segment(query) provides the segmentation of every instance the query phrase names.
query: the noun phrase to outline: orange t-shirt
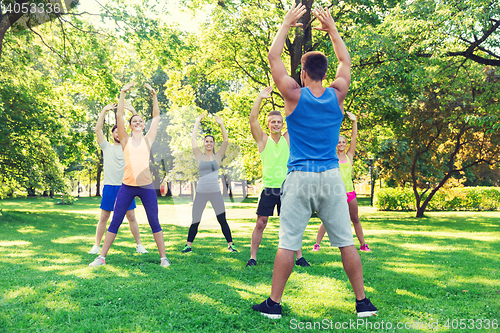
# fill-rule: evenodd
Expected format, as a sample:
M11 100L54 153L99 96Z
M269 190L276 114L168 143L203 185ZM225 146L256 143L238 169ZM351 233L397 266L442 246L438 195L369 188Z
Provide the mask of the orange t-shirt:
M124 151L125 167L124 171L123 184L131 186L145 186L151 184L152 180L149 168L150 148L146 141L146 138L141 138L140 144L137 147L132 144L133 139L129 137Z

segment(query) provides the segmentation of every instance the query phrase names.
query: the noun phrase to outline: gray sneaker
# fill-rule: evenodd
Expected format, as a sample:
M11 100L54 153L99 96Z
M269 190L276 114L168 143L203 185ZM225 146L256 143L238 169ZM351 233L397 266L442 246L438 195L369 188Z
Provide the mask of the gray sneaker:
M163 258L162 260L161 258L161 266L164 267L169 267L170 265L170 263L168 259L167 258Z
M136 248L136 252L144 254L147 254L148 252L142 244L138 244Z
M106 265L105 260L106 259L100 256L98 256L93 262L89 264L89 267L96 267L102 265Z
M87 253L92 254L100 254L101 251L99 246L94 245L90 251Z

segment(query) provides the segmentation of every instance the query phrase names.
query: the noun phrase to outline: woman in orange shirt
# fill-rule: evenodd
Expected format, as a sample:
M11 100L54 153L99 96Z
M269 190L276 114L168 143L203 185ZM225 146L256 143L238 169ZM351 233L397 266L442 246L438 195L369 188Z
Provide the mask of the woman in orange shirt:
M163 232L159 223L158 214L158 204L155 190L153 185L149 168L149 159L151 146L155 139L160 119L159 112L159 107L156 93L148 83L144 86L153 94L153 117L150 128L147 134L143 138L142 134L145 127L144 122L141 116L137 114L133 115L129 121L129 127L132 131L131 136L127 134L123 118L125 93L130 90L134 83L130 83L122 87L117 110L117 127L119 139L124 152L125 166L123 182L118 192L115 204L113 219L106 234L101 253L89 266L94 266L105 265L105 257L114 240L125 215L126 211L133 199L137 196L141 199L147 215L150 226L161 257L161 266L167 267L171 264L166 257Z

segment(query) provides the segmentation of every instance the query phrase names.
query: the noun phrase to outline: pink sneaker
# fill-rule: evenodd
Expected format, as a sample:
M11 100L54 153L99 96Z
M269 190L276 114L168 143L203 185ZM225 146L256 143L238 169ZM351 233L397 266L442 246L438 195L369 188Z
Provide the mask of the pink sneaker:
M362 251L367 252L371 252L371 250L368 246L367 244L362 244L364 245L361 245L359 250Z
M319 244L315 244L313 250L314 251L319 251L320 249L320 245Z

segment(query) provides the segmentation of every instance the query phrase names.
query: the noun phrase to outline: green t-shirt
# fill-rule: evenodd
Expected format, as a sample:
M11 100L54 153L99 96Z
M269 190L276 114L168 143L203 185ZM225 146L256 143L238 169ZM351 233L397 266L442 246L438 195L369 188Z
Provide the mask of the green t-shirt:
M348 156L346 154L347 161L341 162L339 159L339 167L342 179L346 188L346 193L353 192L354 188L352 180L352 166L351 161L350 161Z
M265 147L261 154L263 181L263 187L270 188L280 188L286 177L287 173L287 164L289 156L289 147L285 138L282 135L277 145L271 137L269 136Z

